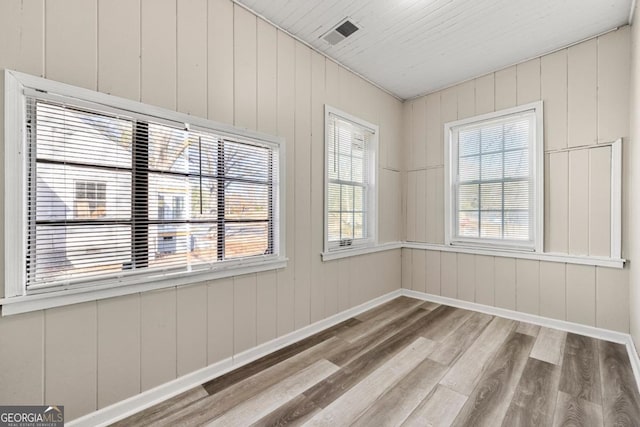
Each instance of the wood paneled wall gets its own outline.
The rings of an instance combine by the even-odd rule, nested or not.
[[[59,0],[54,2],[5,0],[0,3],[0,66],[243,127],[286,137],[287,253],[290,260],[286,269],[12,316],[0,318],[0,401],[4,404],[64,403],[68,420],[131,396],[398,288],[401,275],[400,250],[323,263],[320,257],[323,245],[324,102],[380,125],[380,241],[401,240],[401,161],[402,103],[228,0]]]
[[[444,244],[443,124],[447,122],[540,100],[544,101],[545,163],[545,251],[564,254],[610,256],[610,147],[601,145],[621,137],[625,148],[629,143],[630,30],[627,26],[599,37],[408,102],[404,104],[405,148],[404,193],[407,241]],[[504,308],[626,332],[629,332],[628,267],[623,270],[446,252],[403,249],[403,287]],[[626,185],[630,171],[625,169],[623,181]],[[629,217],[625,209],[623,231]],[[624,248],[630,243],[623,238]]]

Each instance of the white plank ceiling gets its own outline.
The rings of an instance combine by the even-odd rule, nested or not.
[[[410,98],[538,56],[628,23],[632,0],[351,0],[236,0],[331,57],[403,99]],[[331,46],[320,37],[347,17],[362,28],[335,46]]]

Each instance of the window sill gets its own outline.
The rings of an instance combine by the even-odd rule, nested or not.
[[[330,251],[326,251],[322,253],[322,260],[323,262],[345,258],[362,255],[384,251],[397,249],[401,249],[403,246],[403,242],[390,242],[373,245]]]
[[[453,246],[441,244],[435,244],[415,242],[405,242],[402,247],[410,249],[418,249],[469,254],[505,257],[543,261],[585,265],[623,269],[626,260],[621,258],[575,255],[556,253],[539,253],[535,252],[498,249],[491,249],[457,245]]]
[[[184,285],[193,284],[235,276],[285,268],[287,264],[288,258],[281,258],[265,261],[261,261],[205,272],[183,273],[155,280],[137,284],[105,285],[97,287],[84,287],[16,297],[0,298],[0,304],[2,308],[2,316],[17,314],[103,299]]]

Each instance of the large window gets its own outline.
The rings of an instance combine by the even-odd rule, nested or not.
[[[280,174],[279,143],[264,136],[240,131],[200,119],[192,119],[189,124],[178,119],[189,117],[158,109],[146,115],[144,105],[125,101],[126,108],[111,105],[123,102],[108,96],[59,85],[64,90],[84,94],[101,102],[29,87],[21,87],[24,110],[20,159],[25,179],[23,188],[24,238],[22,294],[66,288],[76,285],[127,283],[128,278],[149,279],[184,273],[201,273],[253,262],[265,262],[280,257],[279,192]],[[46,80],[31,78],[36,83],[47,84]]]
[[[326,139],[326,187],[325,251],[337,250],[374,244],[376,240],[376,211],[377,207],[376,186],[376,178],[377,126],[373,125],[326,105],[325,109]]]
[[[542,251],[543,160],[542,155],[542,103],[535,103],[512,109],[446,124],[445,138],[448,149],[446,202],[447,212],[447,244],[491,246],[536,251]]]

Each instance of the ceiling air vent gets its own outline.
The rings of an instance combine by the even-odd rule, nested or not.
[[[351,35],[355,32],[359,30],[359,27],[348,18],[346,18],[336,26],[320,37],[331,45],[335,45]]]

